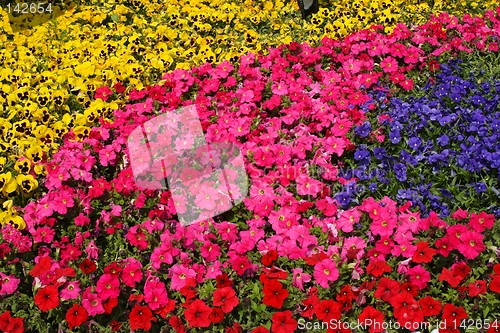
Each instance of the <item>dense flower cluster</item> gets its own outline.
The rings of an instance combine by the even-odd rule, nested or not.
[[[363,138],[367,137],[372,126],[381,126],[387,138],[383,144],[376,142],[359,145],[353,153],[354,166],[343,169],[342,176],[354,180],[335,195],[346,203],[355,202],[368,195],[380,196],[391,195],[401,202],[409,200],[420,207],[422,213],[427,214],[432,210],[440,213],[441,217],[450,215],[450,211],[466,206],[485,209],[499,217],[500,209],[498,202],[500,175],[500,112],[496,111],[500,102],[500,81],[488,82],[480,82],[482,73],[463,73],[462,68],[455,62],[440,65],[441,72],[432,84],[425,86],[424,97],[412,98],[405,101],[393,97],[388,104],[382,103],[387,96],[381,91],[372,98],[382,101],[379,106],[380,114],[355,128],[355,142],[366,142]],[[492,206],[484,206],[484,202],[489,202]]]
[[[316,45],[324,35],[337,38],[374,24],[384,24],[388,33],[400,21],[416,25],[431,14],[446,11],[453,13],[481,13],[497,4],[494,0],[477,2],[434,1],[432,5],[417,1],[383,0],[336,1],[326,5],[311,21],[300,21],[295,1],[231,2],[221,1],[197,2],[170,1],[167,7],[163,1],[81,1],[77,0],[53,20],[40,24],[41,16],[20,15],[20,23],[8,17],[5,6],[0,6],[0,114],[0,165],[4,166],[9,185],[1,190],[0,197],[5,200],[15,196],[31,197],[37,188],[45,170],[35,164],[44,156],[51,156],[58,148],[63,136],[71,129],[82,136],[86,136],[99,117],[113,118],[113,111],[124,104],[124,96],[119,93],[155,83],[166,70],[177,68],[188,68],[208,62],[219,63],[225,60],[237,61],[239,56],[247,52],[265,52],[269,47],[293,41],[308,41]],[[23,23],[33,26],[30,29],[19,31]],[[15,215],[7,213],[3,220],[16,219]]]
[[[412,31],[401,23],[388,35],[376,29],[359,31],[342,40],[323,39],[319,47],[295,43],[269,49],[267,55],[245,54],[236,65],[226,61],[216,65],[207,63],[189,70],[177,69],[162,76],[162,83],[126,93],[121,86],[102,87],[95,93],[104,98],[112,93],[127,95],[128,102],[113,114],[114,122],[99,118],[100,125],[91,128],[86,135],[70,129],[53,158],[39,160],[48,173],[41,183],[46,193],[22,206],[10,202],[9,210],[22,210],[24,220],[2,226],[0,237],[1,282],[0,327],[5,332],[70,330],[84,332],[97,328],[100,332],[154,330],[164,328],[179,332],[202,330],[233,332],[286,332],[296,330],[299,318],[316,321],[396,321],[400,324],[458,320],[483,316],[495,317],[500,311],[498,302],[499,278],[498,224],[483,204],[475,209],[456,209],[449,218],[430,212],[425,217],[417,202],[397,202],[387,196],[377,199],[369,197],[352,206],[334,191],[350,184],[344,166],[366,160],[371,153],[364,147],[374,143],[388,145],[392,138],[383,131],[398,122],[399,111],[388,124],[370,122],[373,115],[388,119],[392,107],[411,108],[388,98],[385,86],[397,92],[413,90],[415,70],[422,70],[420,76],[429,75],[436,66],[435,57],[492,48],[500,33],[500,9],[487,12],[484,18],[460,20],[445,14]],[[179,224],[170,190],[141,190],[134,181],[127,144],[128,135],[139,125],[156,116],[170,112],[182,106],[196,106],[208,142],[228,141],[237,145],[243,153],[250,181],[249,196],[239,205],[212,220],[187,226]],[[445,99],[455,86],[468,81],[470,92],[484,90],[445,68],[434,87],[441,87],[452,74],[456,77],[442,95],[420,100],[421,105],[443,100],[449,109],[455,102]],[[424,143],[410,136],[415,132],[399,132],[410,137],[401,144],[421,147]],[[464,43],[455,43],[456,34],[468,36]],[[462,94],[461,99],[472,101],[474,94]],[[403,162],[397,172],[400,177],[406,166]],[[459,332],[456,327],[448,326],[447,332]],[[382,332],[373,324],[370,332]],[[446,107],[439,109],[446,116]]]

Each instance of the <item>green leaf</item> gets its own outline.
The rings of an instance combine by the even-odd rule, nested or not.
[[[258,313],[261,313],[262,311],[260,305],[255,302],[252,299],[251,304],[251,306],[252,310],[253,310]],[[265,306],[264,309],[265,311]]]
[[[484,318],[488,318],[489,311],[490,311],[488,306],[485,306],[483,309],[483,314]]]
[[[68,32],[67,30],[63,30],[61,33],[60,37],[59,35],[59,40],[62,40],[67,36]]]
[[[110,15],[111,20],[114,22],[119,22],[119,18],[118,14],[114,13]]]

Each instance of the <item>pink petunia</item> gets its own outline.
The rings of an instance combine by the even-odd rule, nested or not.
[[[420,220],[421,220],[419,212],[411,212],[407,213],[404,213],[399,216],[399,220],[401,221],[401,225],[398,229],[408,230],[415,234],[419,231],[420,227]]]
[[[5,275],[4,273],[0,272],[0,296],[10,295],[14,293],[17,289],[20,281],[21,280],[12,275]]]
[[[330,282],[333,282],[337,280],[339,276],[339,272],[334,261],[328,258],[321,261],[314,266],[314,271],[313,275],[317,284],[324,288],[328,288]]]
[[[495,220],[494,215],[490,214],[488,214],[485,212],[480,212],[479,214],[473,213],[471,213],[469,224],[472,230],[479,232],[482,232],[487,229],[491,229],[493,227]]]
[[[75,226],[81,226],[79,227],[85,226],[90,224],[90,220],[85,214],[81,213],[74,219]]]
[[[160,282],[157,277],[149,277],[144,287],[144,299],[151,309],[152,310],[156,310],[163,307],[168,305],[169,301],[166,289],[164,283]]]
[[[141,281],[143,276],[142,269],[142,264],[137,259],[133,258],[128,258],[124,261],[127,263],[121,272],[120,278],[125,285],[129,287],[134,288],[137,283]]]
[[[89,259],[93,259],[97,260],[99,256],[98,253],[99,253],[99,249],[96,245],[93,239],[87,245],[85,250]]]
[[[72,191],[66,190],[61,190],[52,202],[52,203],[54,210],[60,214],[66,214],[68,208],[72,208],[74,205],[73,195]]]
[[[346,60],[348,61],[343,62],[343,68],[347,71],[353,74],[354,74],[358,73],[361,69],[361,63],[359,60],[351,58],[350,58]]]
[[[136,225],[132,227],[131,227],[125,237],[129,241],[131,245],[135,246],[140,250],[146,250],[148,246],[148,243],[146,233],[147,230],[144,227]]]
[[[348,210],[341,213],[340,217],[337,219],[336,224],[337,229],[347,233],[352,232],[354,224],[359,222],[360,220],[361,214],[356,208],[352,208]]]
[[[72,281],[67,283],[65,287],[60,291],[60,295],[61,299],[65,300],[76,299],[80,296],[80,282],[78,281]]]
[[[364,250],[367,246],[365,240],[359,237],[349,237],[344,239],[342,249],[341,256],[343,260],[352,259],[361,260],[364,254]]]
[[[389,254],[394,246],[394,241],[389,237],[382,237],[381,239],[377,240],[374,250],[380,255],[385,255]]]
[[[461,235],[460,240],[458,247],[459,252],[467,259],[474,259],[482,252],[486,249],[483,240],[483,235],[477,232],[471,231],[466,231]]]
[[[55,233],[54,229],[53,229],[48,226],[43,226],[38,228],[37,228],[32,231],[31,232],[34,241],[38,243],[43,243],[41,242],[47,243],[51,243],[55,235]]]
[[[82,296],[82,305],[87,311],[90,316],[95,316],[100,314],[104,314],[105,310],[102,303],[102,299],[95,293],[91,292],[91,287],[88,287],[84,292]]]
[[[280,96],[287,95],[288,93],[288,89],[286,84],[282,81],[275,83],[272,84],[272,88],[271,90],[274,95]]]
[[[171,278],[171,284],[170,289],[175,291],[179,291],[186,283],[187,279],[196,277],[196,273],[193,269],[183,266],[177,264],[170,268],[169,273],[169,274]]]
[[[404,241],[400,243],[398,244],[400,245],[396,245],[392,248],[391,253],[394,256],[403,256],[407,258],[411,258],[415,252],[417,248],[415,245],[414,245],[409,241]]]
[[[323,183],[310,177],[305,174],[301,174],[296,180],[297,184],[297,193],[300,195],[306,195],[314,197],[318,196],[317,195],[322,189],[324,185]]]
[[[398,70],[398,65],[397,60],[390,56],[388,56],[381,61],[380,66],[383,70],[384,72],[389,73],[396,73]]]
[[[248,103],[252,102],[252,101],[254,97],[254,92],[251,90],[244,90],[241,94],[241,100],[239,100],[243,103]]]
[[[202,193],[198,193],[196,196],[194,201],[197,206],[202,210],[204,210],[211,211],[216,209],[215,203],[221,198],[222,194],[215,189],[207,186],[204,192]]]
[[[45,197],[39,201],[37,215],[38,218],[41,219],[45,217],[49,217],[53,214],[54,210],[53,204],[50,202],[48,202],[49,196]]]
[[[104,86],[97,89],[96,90],[94,96],[95,99],[100,99],[104,101],[107,101],[109,98],[113,93],[113,92],[108,86]]]
[[[222,274],[222,265],[220,261],[218,260],[216,260],[213,264],[208,266],[206,270],[205,277],[205,279],[214,279],[221,274]]]
[[[173,249],[170,243],[166,242],[168,243],[163,243],[158,247],[156,247],[153,251],[151,255],[150,261],[155,269],[160,269],[160,266],[164,263],[168,264],[172,264],[173,260],[173,256],[177,255],[180,251],[177,249]]]
[[[426,288],[427,284],[430,280],[430,274],[423,266],[419,265],[416,266],[408,269],[407,273],[405,273],[409,276],[410,282],[416,286],[421,290]]]
[[[102,300],[106,300],[110,298],[117,298],[120,294],[120,288],[119,290],[120,284],[118,278],[110,274],[103,274],[97,282],[96,290],[98,293]]]
[[[392,235],[397,225],[397,221],[395,217],[386,210],[382,210],[373,220],[373,221],[370,225],[370,229],[373,234],[382,237],[388,237]]]
[[[293,270],[292,268],[293,276],[293,285],[303,291],[304,291],[304,283],[310,282],[311,280],[311,275],[303,272],[304,271],[300,268],[294,268]]]

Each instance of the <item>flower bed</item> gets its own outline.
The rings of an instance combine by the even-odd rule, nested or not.
[[[9,186],[3,187],[0,196],[4,200],[21,196],[27,199],[40,194],[39,183],[46,173],[41,167],[36,168],[25,160],[39,160],[44,156],[49,157],[57,151],[64,135],[71,129],[81,136],[86,136],[101,116],[112,119],[113,111],[123,106],[125,101],[122,97],[106,103],[107,97],[101,89],[95,94],[96,89],[105,86],[128,92],[156,83],[165,71],[176,68],[188,69],[206,62],[219,63],[225,60],[236,62],[242,53],[265,51],[269,48],[293,41],[308,41],[316,46],[323,36],[338,38],[373,24],[384,24],[388,33],[401,21],[416,25],[424,22],[430,14],[445,11],[458,14],[466,13],[477,14],[493,8],[497,1],[433,1],[432,5],[415,1],[385,1],[333,1],[309,22],[300,20],[295,1],[288,2],[280,1],[221,3],[215,1],[190,3],[170,1],[167,9],[163,1],[133,1],[124,3],[112,1],[78,1],[54,21],[38,25],[34,19],[32,29],[17,31],[18,23],[11,25],[4,7],[0,7],[0,46],[0,105],[2,134],[0,138],[0,161],[3,176],[8,180]],[[19,218],[4,209],[1,220],[5,223]],[[20,185],[24,182],[30,182],[25,186]]]
[[[353,180],[337,193],[336,198],[346,207],[351,201],[358,202],[367,195],[373,195],[380,199],[386,195],[396,198],[400,203],[410,199],[426,216],[431,209],[444,217],[460,207],[468,207],[476,209],[485,209],[499,217],[500,209],[497,200],[499,194],[500,130],[500,114],[497,110],[499,103],[500,80],[480,82],[481,73],[465,73],[457,63],[440,64],[441,72],[433,83],[426,86],[422,97],[409,99],[408,101],[392,98],[388,104],[382,102],[379,106],[380,111],[378,117],[370,117],[371,122],[367,121],[354,129],[353,141],[359,144],[351,157],[354,163],[342,169],[342,177]],[[369,136],[372,128],[381,124],[387,138],[382,145],[378,141],[366,143],[365,138]],[[384,101],[386,93],[380,92],[371,98]],[[484,204],[491,203],[490,207]]]
[[[500,32],[500,8],[480,18],[463,17],[462,21],[444,14],[411,31],[400,23],[390,36],[377,29],[359,31],[341,40],[324,39],[319,47],[295,43],[269,49],[268,55],[245,54],[238,63],[207,64],[188,70],[179,69],[165,74],[159,84],[128,93],[114,87],[110,100],[127,97],[127,104],[114,112],[113,123],[103,119],[84,136],[71,129],[53,158],[38,161],[48,171],[41,183],[45,193],[25,205],[7,208],[21,210],[24,217],[2,227],[0,247],[1,275],[0,329],[7,332],[71,330],[77,332],[143,331],[160,332],[284,332],[338,320],[350,325],[355,321],[374,324],[364,328],[371,332],[382,332],[374,322],[397,322],[401,326],[445,322],[447,332],[460,332],[452,320],[473,319],[490,326],[488,332],[498,331],[500,267],[498,257],[498,226],[490,206],[497,204],[491,194],[474,201],[458,202],[461,208],[439,217],[431,203],[406,202],[404,197],[357,197],[358,202],[344,202],[339,188],[351,186],[346,166],[364,165],[368,149],[386,147],[390,156],[413,147],[416,160],[424,135],[413,123],[420,117],[432,117],[433,112],[413,112],[410,116],[400,110],[426,105],[431,109],[442,102],[441,117],[446,118],[456,105],[473,106],[478,97],[484,98],[483,107],[475,104],[475,117],[491,119],[487,132],[490,149],[498,145],[496,115],[484,107],[499,105],[484,85],[497,88],[495,81],[480,84],[477,77],[459,78],[460,68],[435,62],[451,56],[499,52],[495,48]],[[141,190],[134,181],[127,150],[127,138],[134,129],[151,118],[191,104],[196,106],[208,142],[228,141],[237,145],[244,155],[250,181],[249,196],[241,204],[214,219],[187,226],[179,224],[170,191]],[[469,164],[458,159],[470,148],[451,142],[460,170],[467,170]],[[430,80],[436,84],[420,90],[421,97],[402,102],[415,86],[422,86]],[[484,158],[481,168],[491,175],[499,171],[494,158]],[[467,83],[471,94],[460,93],[460,101],[447,99],[458,85]],[[402,179],[392,181],[389,195],[408,188]],[[409,130],[400,132],[409,140],[395,140],[396,121]],[[464,186],[473,186],[479,176],[473,174]],[[392,168],[393,177],[402,177],[402,168]],[[440,165],[442,175],[454,169]],[[486,190],[492,191],[497,183],[492,179]],[[340,332],[338,325],[322,331]],[[393,118],[393,122],[376,123],[383,118]],[[449,140],[458,135],[448,128]]]

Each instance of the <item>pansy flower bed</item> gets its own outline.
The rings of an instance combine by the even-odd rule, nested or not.
[[[468,15],[461,18],[443,14],[416,28],[399,24],[389,33],[379,26],[353,33],[342,39],[323,38],[317,47],[295,42],[268,49],[265,54],[246,53],[233,63],[228,61],[166,72],[158,83],[126,92],[120,85],[96,87],[94,99],[124,102],[111,119],[104,117],[84,135],[71,128],[53,155],[28,160],[31,166],[46,170],[37,198],[8,201],[4,209],[21,212],[22,219],[2,225],[0,237],[0,331],[7,332],[286,332],[298,331],[345,332],[424,331],[439,325],[439,332],[500,331],[500,279],[498,207],[499,157],[499,80],[465,72],[459,59],[468,55],[498,54],[500,8],[475,18]],[[157,116],[188,106],[195,106],[208,142],[231,142],[242,151],[249,180],[248,196],[231,210],[197,224],[180,225],[171,191],[141,189],[134,179],[127,139],[138,126]],[[12,178],[2,178],[6,192]]]
[[[441,69],[434,82],[425,87],[424,96],[406,101],[393,97],[388,105],[384,103],[386,93],[380,91],[372,97],[376,100],[382,101],[379,106],[381,111],[379,116],[354,128],[354,142],[360,142],[352,155],[355,164],[343,169],[341,174],[345,178],[354,180],[337,193],[336,199],[346,208],[351,201],[358,202],[367,195],[382,197],[389,194],[401,203],[408,199],[418,206],[423,214],[428,215],[431,210],[439,213],[441,217],[450,215],[450,211],[463,207],[483,209],[499,217],[500,207],[497,199],[499,194],[500,138],[500,112],[498,112],[500,87],[500,81],[480,82],[481,73],[464,73],[462,68],[455,62],[440,65]],[[387,136],[383,144],[377,142],[367,143],[365,139],[370,133],[371,127],[382,125]],[[485,207],[485,201],[491,205]]]

